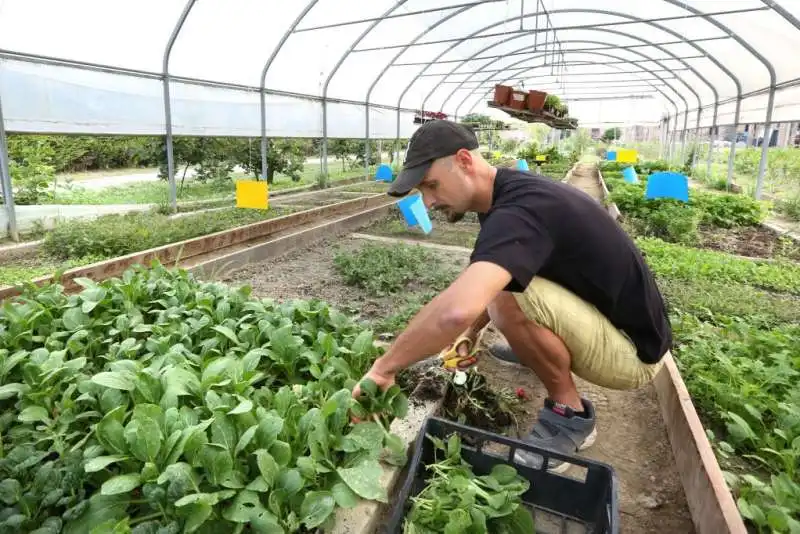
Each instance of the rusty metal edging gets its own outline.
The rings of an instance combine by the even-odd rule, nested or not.
[[[120,275],[128,268],[137,264],[146,265],[156,259],[163,263],[173,263],[279,232],[301,224],[310,223],[323,218],[347,213],[352,210],[367,209],[386,203],[391,204],[381,193],[369,196],[311,209],[191,239],[125,255],[68,270],[61,275],[59,281],[69,292],[79,287],[72,280],[81,277],[87,277],[97,281]],[[0,287],[0,301],[21,294],[23,285]],[[48,275],[34,279],[32,283],[39,285],[54,282],[54,276]]]

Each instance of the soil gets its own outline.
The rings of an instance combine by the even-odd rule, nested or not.
[[[694,532],[686,500],[678,474],[654,389],[650,386],[631,392],[608,390],[574,377],[580,393],[593,402],[597,411],[598,438],[593,446],[579,454],[587,458],[609,464],[613,467],[619,480],[620,532],[634,534],[663,532],[689,534]],[[517,412],[521,438],[530,430],[543,403],[546,391],[536,375],[524,367],[502,364],[487,355],[479,360],[478,367],[494,388],[522,388],[528,398]],[[502,335],[492,329],[484,335],[484,343],[503,342]]]
[[[415,240],[420,242],[459,246],[471,249],[474,245],[478,232],[480,228],[478,224],[461,222],[454,224],[443,222],[439,222],[435,224],[430,234],[425,234],[417,228],[409,228],[399,214],[363,229],[361,233]]]
[[[225,276],[221,281],[239,285],[246,284],[251,286],[255,297],[274,298],[279,301],[290,299],[322,299],[343,312],[358,315],[360,320],[380,320],[392,315],[396,310],[397,296],[373,297],[361,288],[346,285],[334,267],[333,261],[336,253],[357,250],[369,242],[362,240],[344,238],[335,241],[327,240],[268,261],[249,265]],[[450,265],[459,269],[464,267],[466,260],[438,251],[433,251],[441,260],[444,266]],[[414,292],[425,292],[428,288],[422,287],[408,288]]]
[[[765,227],[743,227],[730,229],[712,228],[703,228],[700,232],[700,247],[748,257],[765,258],[775,258],[780,257],[800,262],[800,245],[789,238],[785,237],[781,238],[777,233]]]

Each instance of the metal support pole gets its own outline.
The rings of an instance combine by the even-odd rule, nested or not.
[[[172,213],[177,212],[177,193],[174,169],[174,160],[173,143],[172,122],[169,83],[169,76],[165,73],[163,81],[163,94],[165,111],[166,143],[166,150],[169,188],[169,199]]]
[[[699,145],[700,121],[702,109],[701,107],[698,107],[697,114],[694,143],[695,145],[693,152],[691,167],[691,172],[693,172],[696,166],[697,156]]]
[[[18,242],[20,239],[17,226],[11,179],[9,167],[9,161],[6,140],[6,135],[2,110],[2,103],[0,100],[0,184],[2,188],[4,203],[8,220],[7,225],[7,231],[12,240]]]
[[[709,147],[707,159],[706,170],[706,175],[709,179],[711,176],[711,168],[713,156],[714,147],[717,137],[717,133],[718,125],[717,127],[718,113],[718,102],[715,102],[714,110],[713,114],[712,125],[709,138]]]
[[[365,104],[365,168],[365,177],[369,179],[370,173],[370,131],[369,108],[369,104],[367,101]]]
[[[170,57],[172,49],[184,23],[196,1],[197,0],[188,0],[171,34],[164,53],[162,66],[163,88],[163,95],[165,115],[166,150],[168,173],[169,189],[169,196],[172,213],[177,212],[177,193],[174,169],[173,139],[171,107],[169,65]]]
[[[262,180],[267,181],[268,171],[268,144],[266,132],[266,121],[265,98],[265,91],[262,87],[260,91],[261,121],[261,160]]]
[[[685,153],[685,149],[687,137],[688,127],[688,107],[684,114],[684,120],[683,129],[681,133],[681,143],[680,162],[682,166],[684,162]]]
[[[398,105],[397,112],[396,133],[396,137],[394,147],[395,153],[394,164],[398,166],[398,170],[400,167],[400,124],[401,110]]]
[[[775,92],[775,85],[770,87],[765,124],[762,146],[761,159],[759,164],[759,168],[755,193],[755,199],[760,201],[763,188],[763,180],[766,172],[768,161],[768,152],[772,131],[772,115],[774,106]]]
[[[322,100],[322,132],[323,134],[321,146],[322,151],[321,162],[321,172],[319,180],[319,184],[321,188],[324,188],[328,179],[328,163],[327,159],[328,153],[328,143],[327,112],[327,101],[324,97]]]
[[[730,149],[726,182],[728,191],[731,189],[735,158],[735,153],[738,137],[738,131],[740,116],[742,97],[737,97],[734,120],[734,138],[731,144],[731,149]]]

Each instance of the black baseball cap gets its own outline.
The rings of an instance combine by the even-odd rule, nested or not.
[[[433,120],[422,125],[411,136],[403,168],[396,179],[391,184],[388,192],[389,196],[400,197],[405,196],[413,189],[419,185],[434,160],[452,155],[461,149],[473,150],[479,147],[478,139],[472,130],[465,126],[452,121],[442,120]]]

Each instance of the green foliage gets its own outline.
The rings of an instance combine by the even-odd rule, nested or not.
[[[19,137],[15,138],[15,143],[9,142],[9,170],[11,177],[15,203],[21,205],[30,205],[42,203],[52,198],[52,183],[55,177],[55,168],[50,162],[53,158],[53,148],[37,136],[21,138],[27,142],[21,143]],[[14,145],[13,156],[11,149]]]
[[[662,241],[654,238],[644,237],[636,239],[636,243],[644,254],[647,262],[656,275],[678,280],[687,280],[691,281],[706,280],[722,283],[744,284],[772,291],[783,292],[800,295],[800,264],[786,261],[761,261],[735,257],[724,253],[687,247]]]
[[[769,329],[760,329],[739,318],[717,319],[715,324],[704,323],[691,316],[678,316],[675,329],[682,342],[675,353],[684,378],[696,404],[725,438],[715,444],[723,464],[733,467],[732,456],[737,453],[768,473],[769,477],[766,481],[749,474],[728,474],[728,482],[737,494],[740,513],[756,525],[759,532],[796,532],[800,527],[800,397],[796,386],[800,377],[800,364],[796,356],[800,351],[800,328],[795,324]]]
[[[758,225],[765,219],[767,211],[763,204],[749,197],[741,195],[719,194],[690,190],[688,203],[666,198],[652,199],[645,199],[644,192],[646,187],[644,183],[630,184],[621,179],[611,178],[606,181],[610,191],[609,200],[615,203],[622,213],[633,222],[634,227],[643,235],[659,237],[672,242],[692,243],[696,241],[698,223],[723,228]]]
[[[717,316],[735,316],[741,318],[754,326],[765,327],[794,323],[800,316],[800,299],[788,294],[775,293],[744,284],[735,283],[724,279],[719,280],[703,278],[672,277],[662,270],[658,272],[657,281],[670,313],[687,313],[712,323]]]
[[[8,139],[9,159],[20,161],[31,151],[39,151],[56,173],[122,168],[153,167],[158,165],[159,138],[150,136],[85,136],[9,134]]]
[[[427,436],[435,445],[435,462],[426,466],[431,475],[421,492],[412,499],[413,505],[404,521],[404,533],[445,533],[468,532],[479,534],[485,533],[522,534],[534,532],[534,518],[522,503],[521,496],[530,488],[530,482],[520,476],[514,468],[506,464],[498,464],[486,475],[476,476],[470,464],[461,458],[461,440],[457,434],[452,434],[446,442],[432,436]]]
[[[601,138],[602,141],[609,143],[622,137],[622,130],[618,126],[613,128],[609,128],[605,130]]]
[[[383,296],[400,292],[410,286],[424,286],[436,291],[445,289],[452,280],[451,273],[441,268],[441,260],[431,251],[420,246],[398,244],[389,246],[372,244],[367,244],[355,252],[346,252],[338,253],[333,260],[337,271],[344,279],[347,284],[364,288],[371,296]]]
[[[152,270],[133,269],[118,278],[97,284],[85,278],[77,281],[85,288],[78,295],[66,295],[60,286],[36,288],[0,308],[1,428],[0,497],[4,506],[0,519],[1,532],[119,533],[124,534],[198,532],[310,532],[330,525],[336,507],[354,507],[360,499],[388,501],[379,479],[381,457],[399,458],[399,438],[375,428],[376,422],[351,424],[352,388],[378,354],[370,333],[318,300],[280,303],[250,298],[248,288],[233,290],[219,284],[199,283],[184,271],[172,272],[156,264]],[[394,413],[402,413],[404,398],[396,391],[389,402]]]
[[[786,199],[779,200],[776,204],[776,207],[778,211],[792,220],[796,221],[800,221],[800,192]]]
[[[203,213],[172,219],[165,215],[155,213],[135,212],[122,215],[105,215],[92,220],[73,219],[59,224],[44,237],[43,249],[47,254],[60,259],[78,258],[89,255],[104,257],[114,257],[212,233],[282,215],[288,213],[280,208],[271,208],[267,210],[247,210],[235,208],[230,208],[209,213]]]
[[[539,153],[539,144],[535,141],[531,140],[520,148],[517,153],[518,159],[522,159],[526,160],[530,164],[535,163],[536,157]]]

